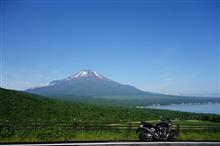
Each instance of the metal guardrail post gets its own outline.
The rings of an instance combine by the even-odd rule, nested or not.
[[[128,125],[127,135],[127,139],[129,139],[129,137],[131,130],[132,126],[130,122]]]
[[[177,124],[177,136],[179,136],[180,130],[180,126],[181,125]]]

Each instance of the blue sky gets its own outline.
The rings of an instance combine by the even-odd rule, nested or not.
[[[165,2],[158,0],[154,1],[150,0],[124,1],[115,0],[95,1],[71,1],[67,0],[45,1],[1,1],[1,86],[6,88],[22,90],[35,86],[43,85],[53,80],[65,78],[65,77],[84,69],[92,69],[109,78],[125,84],[130,84],[147,91],[173,94],[190,95],[219,95],[219,2],[216,0],[169,0]]]

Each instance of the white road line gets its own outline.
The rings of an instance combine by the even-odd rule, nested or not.
[[[220,142],[99,142],[93,143],[89,142],[91,143],[59,143],[43,144],[5,144],[8,146],[58,146],[62,145],[66,146],[70,145],[75,146],[79,146],[92,145],[90,146],[98,145],[96,146],[103,145],[109,146],[112,145],[131,145],[133,146],[138,145],[136,146],[143,145],[149,145],[156,146],[160,145],[160,146],[164,145],[175,146],[182,145],[180,146],[189,145],[194,145],[196,146],[201,145],[199,146],[206,145],[220,146]]]

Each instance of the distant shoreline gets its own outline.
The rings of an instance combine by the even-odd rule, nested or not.
[[[218,102],[210,102],[206,103],[187,103],[177,104],[163,105],[155,104],[157,105],[143,106],[136,106],[136,108],[143,108],[158,109],[169,110],[178,111],[187,112],[198,113],[211,114],[215,114],[220,115],[220,103]]]

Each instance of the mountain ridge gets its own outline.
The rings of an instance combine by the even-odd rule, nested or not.
[[[90,70],[82,70],[82,71],[60,80],[55,80],[50,82],[47,86],[28,89],[26,92],[47,96],[54,98],[62,99],[66,100],[66,99],[70,100],[79,101],[79,100],[84,101],[92,101],[95,99],[96,101],[100,100],[109,101],[113,100],[112,104],[113,103],[117,103],[129,105],[138,105],[161,104],[166,104],[195,103],[216,102],[220,102],[219,98],[210,98],[202,97],[184,96],[170,95],[158,93],[154,93],[146,91],[143,91],[133,86],[129,85],[122,84],[112,80],[94,71]]]
[[[83,70],[73,75],[68,77],[61,80],[55,80],[51,82],[46,86],[34,88],[32,88],[25,91],[29,92],[44,95],[48,95],[56,93],[56,94],[65,93],[74,95],[87,96],[101,96],[106,95],[135,94],[144,94],[144,91],[141,90],[133,86],[119,83],[105,77],[98,73],[94,71],[88,70]]]

